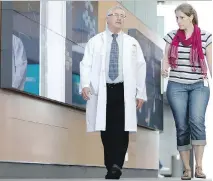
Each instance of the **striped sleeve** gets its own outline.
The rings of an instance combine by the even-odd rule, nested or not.
[[[176,34],[176,31],[174,30],[172,31],[171,31],[165,35],[163,39],[168,43],[171,44],[173,39]]]
[[[206,47],[208,47],[212,42],[212,34],[208,32],[206,32],[206,37],[205,35],[206,39]]]

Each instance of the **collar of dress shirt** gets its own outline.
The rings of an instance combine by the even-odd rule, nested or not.
[[[111,36],[113,33],[107,28],[106,30],[109,35]],[[118,34],[118,38],[122,33],[122,30],[116,34]]]

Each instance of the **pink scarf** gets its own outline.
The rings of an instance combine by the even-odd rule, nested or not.
[[[175,68],[177,67],[178,51],[179,42],[181,42],[184,46],[188,46],[192,45],[190,53],[190,61],[192,66],[192,70],[195,71],[196,71],[195,66],[196,62],[197,64],[198,62],[201,67],[201,71],[206,77],[207,73],[207,67],[205,62],[204,55],[202,49],[201,33],[200,28],[196,25],[194,25],[194,31],[189,39],[186,40],[185,32],[184,31],[179,29],[173,39],[170,50],[169,55],[169,62],[171,66],[171,68]]]

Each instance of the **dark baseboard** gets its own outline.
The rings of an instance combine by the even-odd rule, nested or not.
[[[86,166],[68,165],[48,164],[28,163],[6,162],[0,162],[0,179],[5,178],[31,178],[35,179],[40,178],[90,178],[102,178],[104,177],[106,173],[106,169],[104,167],[92,166]],[[124,168],[122,177],[125,178],[157,178],[158,176],[158,170],[150,169],[140,169]]]

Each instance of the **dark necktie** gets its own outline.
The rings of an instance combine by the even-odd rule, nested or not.
[[[118,44],[116,40],[116,39],[118,35],[119,34],[112,34],[113,39],[111,45],[110,57],[109,68],[109,77],[113,82],[118,76],[118,66],[119,50]]]

